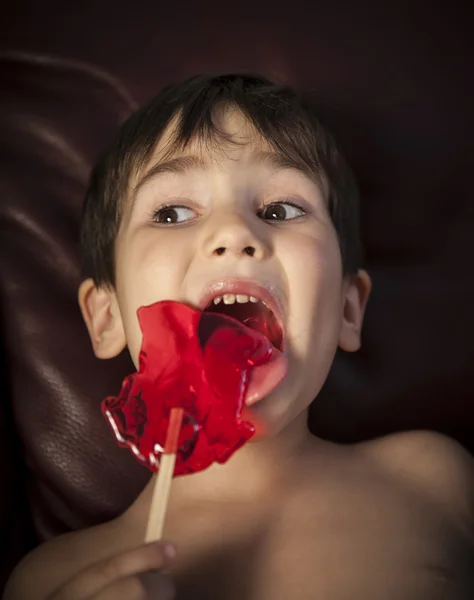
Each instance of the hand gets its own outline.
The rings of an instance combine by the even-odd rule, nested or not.
[[[175,598],[175,590],[172,581],[160,572],[172,563],[175,555],[175,548],[167,542],[148,543],[101,561],[87,568],[72,578],[53,594],[47,600],[171,600]]]

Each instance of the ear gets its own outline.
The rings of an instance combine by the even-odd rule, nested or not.
[[[80,308],[91,339],[94,352],[97,357],[103,359],[112,358],[118,355],[126,346],[126,339],[122,320],[116,296],[115,291],[106,287],[97,288],[91,278],[81,282],[78,293],[78,299]]]
[[[340,348],[346,351],[351,352],[359,350],[361,343],[361,332],[366,306],[370,293],[372,285],[371,280],[367,272],[363,270],[359,270],[357,274],[349,277],[344,281],[343,312],[343,321],[340,334],[339,344]]]

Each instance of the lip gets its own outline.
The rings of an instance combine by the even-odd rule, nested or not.
[[[264,302],[273,313],[283,333],[283,338],[285,332],[283,302],[280,294],[276,286],[262,285],[261,283],[254,280],[242,278],[227,278],[210,283],[202,294],[198,303],[199,310],[204,311],[216,296],[221,296],[228,294],[253,296]]]

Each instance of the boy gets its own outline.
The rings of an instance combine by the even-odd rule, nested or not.
[[[307,427],[307,409],[323,385],[338,346],[347,351],[356,351],[371,285],[369,276],[361,267],[357,193],[352,174],[329,134],[319,124],[312,108],[291,90],[258,77],[231,74],[214,77],[201,76],[164,89],[149,105],[131,117],[94,172],[85,205],[82,241],[90,277],[80,285],[79,301],[96,356],[109,359],[127,347],[137,367],[141,341],[136,309],[163,299],[178,300],[200,309],[232,313],[236,305],[264,299],[281,325],[286,377],[274,390],[275,372],[254,379],[246,399],[245,417],[261,424],[259,436],[239,450],[226,464],[174,480],[164,535],[178,548],[164,543],[143,546],[153,479],[129,509],[116,520],[88,530],[70,533],[38,548],[20,563],[7,586],[5,600],[130,600],[134,598],[230,600],[405,600],[466,599],[474,597],[473,552],[474,479],[471,457],[454,441],[429,431],[403,433],[349,447],[336,445],[311,436]]]

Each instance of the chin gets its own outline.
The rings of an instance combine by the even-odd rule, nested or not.
[[[278,402],[277,398],[273,398],[269,395],[251,407],[244,407],[242,414],[242,419],[250,422],[255,428],[255,433],[249,442],[255,442],[277,436],[294,421],[297,415],[292,414],[291,407],[283,405],[282,401]]]

